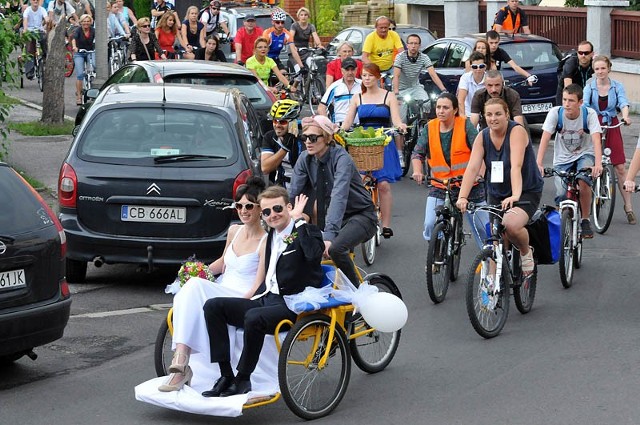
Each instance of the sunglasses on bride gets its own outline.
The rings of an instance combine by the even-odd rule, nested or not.
[[[268,217],[270,216],[272,211],[276,213],[282,213],[284,210],[284,206],[282,205],[275,205],[271,208],[266,208],[262,210],[262,214],[264,217]]]
[[[235,202],[235,208],[239,211],[241,211],[243,208],[247,210],[248,211],[252,211],[257,204],[251,203],[247,203],[243,204],[241,203]]]

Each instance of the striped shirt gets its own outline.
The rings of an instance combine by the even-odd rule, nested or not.
[[[356,94],[361,93],[361,80],[355,79],[354,84],[350,90],[342,78],[331,84],[325,92],[320,102],[328,107],[333,104],[333,112],[329,118],[335,123],[342,123],[345,119],[346,115],[348,111],[351,99]]]
[[[409,88],[419,85],[419,76],[421,71],[426,70],[433,65],[428,56],[420,52],[415,63],[409,60],[407,51],[397,55],[393,66],[401,69],[399,84],[399,90],[403,90]]]

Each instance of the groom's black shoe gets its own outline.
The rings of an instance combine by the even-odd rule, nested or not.
[[[251,384],[250,380],[240,380],[236,378],[231,386],[230,386],[224,391],[220,393],[220,397],[226,397],[241,394],[245,394],[251,392]]]
[[[204,392],[202,394],[203,397],[220,397],[224,391],[227,391],[233,385],[234,381],[234,376],[221,376],[215,383],[212,389]]]

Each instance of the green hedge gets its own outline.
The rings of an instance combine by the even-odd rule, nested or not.
[[[340,16],[340,5],[347,5],[353,3],[349,0],[307,0],[306,3],[311,12],[311,20],[315,23],[319,36],[333,36],[341,29]]]
[[[151,18],[150,13],[153,2],[153,0],[133,0],[133,7],[135,11],[135,14],[138,19],[145,16]]]

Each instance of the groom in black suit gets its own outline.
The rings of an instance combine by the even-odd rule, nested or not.
[[[303,194],[296,198],[296,207],[292,208],[287,191],[280,186],[271,186],[258,196],[263,217],[271,229],[266,243],[265,264],[265,280],[252,299],[236,298],[214,298],[207,301],[204,306],[204,314],[210,341],[211,362],[219,364],[221,376],[211,390],[203,392],[204,397],[222,397],[248,393],[251,389],[250,376],[257,364],[266,334],[273,334],[278,323],[283,319],[295,320],[296,314],[289,310],[284,301],[283,296],[302,292],[306,286],[320,286],[323,276],[321,262],[324,249],[324,244],[321,232],[316,226],[306,223],[302,215],[307,199]],[[244,328],[244,346],[237,368],[238,374],[234,377],[230,359],[230,347],[227,325]]]

